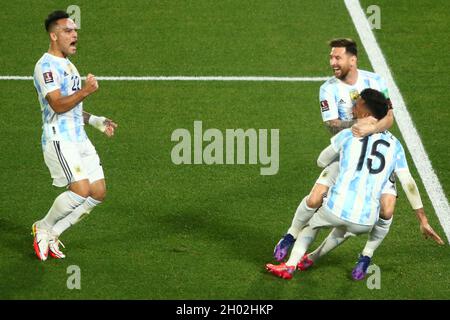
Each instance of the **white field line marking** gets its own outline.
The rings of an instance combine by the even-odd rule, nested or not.
[[[328,80],[330,77],[285,77],[263,76],[96,76],[97,80],[102,81],[258,81],[281,82],[314,82],[318,81],[322,82]],[[29,76],[0,76],[0,80],[33,80],[33,77]],[[86,77],[82,77],[83,81]]]
[[[411,154],[412,158],[432,203],[435,211],[444,230],[448,241],[450,241],[450,211],[449,204],[438,178],[433,169],[428,156],[425,150],[419,135],[414,125],[406,106],[403,98],[396,84],[386,61],[371,29],[358,0],[345,0],[345,4],[348,10],[367,54],[375,72],[386,79],[391,98],[394,108],[396,122],[399,127],[405,141]]]

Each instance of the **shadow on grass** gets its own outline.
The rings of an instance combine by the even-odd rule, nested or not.
[[[0,271],[2,275],[0,278],[0,299],[40,299],[59,298],[46,290],[46,277],[51,276],[57,271],[59,275],[62,267],[65,275],[65,267],[55,260],[39,261],[35,255],[33,247],[33,239],[31,235],[31,226],[16,223],[10,220],[4,219],[0,219],[0,248],[1,256]],[[62,286],[65,287],[65,281]]]
[[[42,274],[37,272],[39,262],[35,256],[32,244],[31,227],[18,224],[12,221],[4,219],[0,219],[0,249],[2,253],[2,262],[0,266],[1,270],[0,286],[1,290],[0,297],[3,299],[14,299],[15,296],[19,296],[21,290],[28,290],[32,287],[36,287],[40,285],[42,280]],[[28,277],[33,274],[33,281],[30,282],[28,288],[22,287],[23,282],[22,279]]]
[[[256,227],[252,227],[247,224],[244,225],[232,219],[224,220],[223,216],[217,217],[212,211],[206,212],[204,210],[195,210],[191,208],[187,208],[178,212],[165,215],[159,216],[157,222],[170,233],[174,235],[187,233],[193,235],[195,239],[207,242],[222,247],[224,251],[230,252],[232,256],[241,258],[254,264],[263,266],[265,259],[269,258],[268,254],[272,245],[268,236]],[[184,252],[188,250],[180,244],[180,248],[170,248],[171,251],[180,252]],[[200,251],[194,249],[193,254],[200,254]]]

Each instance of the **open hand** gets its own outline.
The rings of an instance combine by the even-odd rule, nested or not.
[[[375,124],[379,121],[375,118],[371,116],[368,117],[359,119],[358,119],[357,123],[354,124],[351,128],[352,132],[355,137],[364,137],[368,135],[373,134],[376,130]]]
[[[431,238],[437,243],[441,245],[444,245],[444,242],[440,237],[433,229],[428,223],[422,223],[424,224],[420,224],[420,230],[423,235],[424,235],[425,239]]]
[[[105,127],[106,127],[104,132],[108,137],[112,137],[114,135],[115,129],[119,126],[116,123],[109,119],[107,119],[104,121]]]

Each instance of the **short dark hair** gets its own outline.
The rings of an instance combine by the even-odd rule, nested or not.
[[[334,47],[345,47],[346,51],[346,52],[357,57],[357,45],[355,41],[349,38],[337,38],[339,39],[334,39],[330,41],[329,42],[329,46],[333,48]]]
[[[388,111],[388,102],[384,94],[379,91],[370,88],[366,88],[359,94],[365,102],[367,107],[375,118],[380,119],[384,118]]]
[[[62,10],[57,10],[49,14],[45,21],[45,28],[47,32],[56,24],[57,20],[62,19],[69,18],[69,14],[66,12]]]

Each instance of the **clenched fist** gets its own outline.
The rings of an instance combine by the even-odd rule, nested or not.
[[[82,88],[89,94],[90,94],[94,92],[99,88],[97,80],[94,75],[93,75],[89,73],[86,78],[85,82],[85,86]]]

